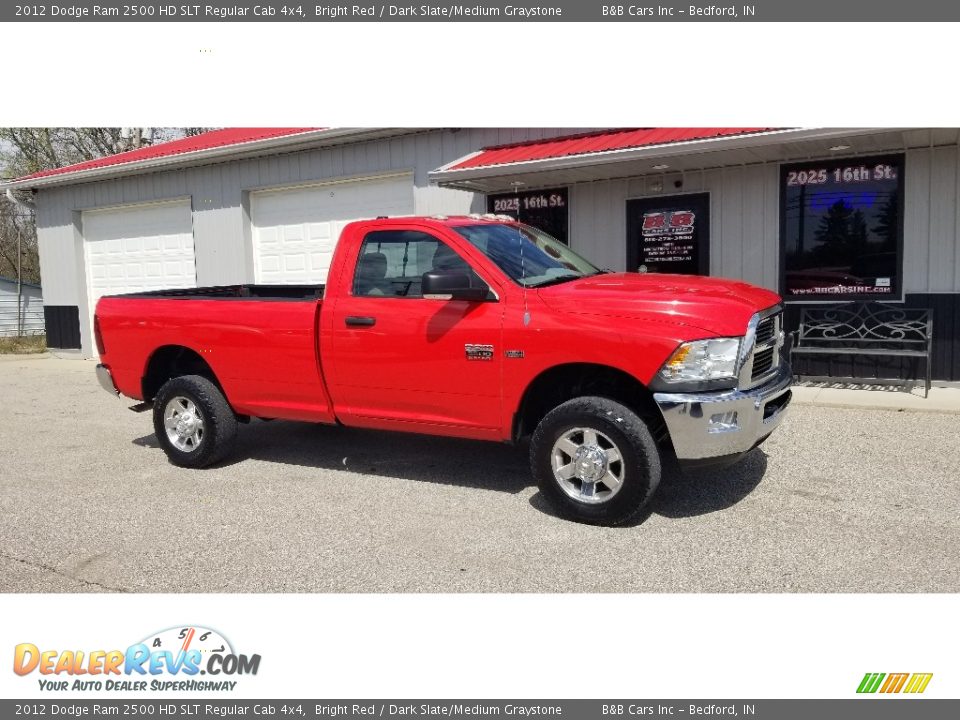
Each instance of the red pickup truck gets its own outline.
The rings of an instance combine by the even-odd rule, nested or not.
[[[199,468],[219,461],[230,451],[240,424],[253,418],[282,419],[513,443],[530,436],[530,467],[543,494],[565,517],[598,524],[620,524],[635,516],[655,491],[667,459],[686,463],[729,462],[759,445],[781,421],[790,398],[791,373],[784,357],[781,300],[775,293],[738,281],[702,277],[615,273],[598,269],[557,240],[536,229],[495,215],[364,220],[347,225],[337,245],[326,286],[233,286],[149,292],[101,298],[93,323],[99,355],[98,378],[108,391],[152,403],[155,434],[172,463]]]

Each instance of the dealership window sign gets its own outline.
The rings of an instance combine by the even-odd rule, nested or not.
[[[645,273],[663,273],[705,275],[709,272],[709,194],[698,193],[663,197],[633,199],[627,201],[627,270]]]
[[[568,245],[568,188],[555,188],[534,191],[515,192],[488,196],[487,201],[488,212],[507,215],[540,229]]]
[[[643,255],[644,265],[659,263],[676,263],[688,265],[694,262],[694,239],[696,213],[691,210],[685,208],[677,210],[645,212],[642,219]]]
[[[783,295],[796,299],[891,299],[900,298],[903,236],[903,155],[841,159],[782,166],[781,173],[781,228],[783,267]]]

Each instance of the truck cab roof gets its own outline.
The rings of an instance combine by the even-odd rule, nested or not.
[[[374,219],[358,221],[366,225],[377,226],[381,225],[390,226],[399,223],[409,222],[420,223],[442,227],[458,227],[467,225],[490,224],[519,224],[518,220],[510,216],[487,213],[474,213],[476,214],[456,215],[402,216],[380,217]]]

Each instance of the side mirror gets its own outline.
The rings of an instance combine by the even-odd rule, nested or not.
[[[485,300],[489,293],[489,288],[485,286],[479,287],[471,287],[469,276],[465,272],[445,271],[432,271],[423,274],[421,291],[424,298],[429,299],[479,301]]]

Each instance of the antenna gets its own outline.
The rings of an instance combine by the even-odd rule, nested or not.
[[[530,322],[530,316],[527,299],[527,290],[523,249],[524,247],[524,236],[518,228],[520,251],[521,275],[522,297],[524,313],[523,314],[523,322],[524,326],[528,326]],[[510,183],[514,190],[516,203],[517,222],[520,223],[520,211],[519,188],[526,184],[518,180]]]

